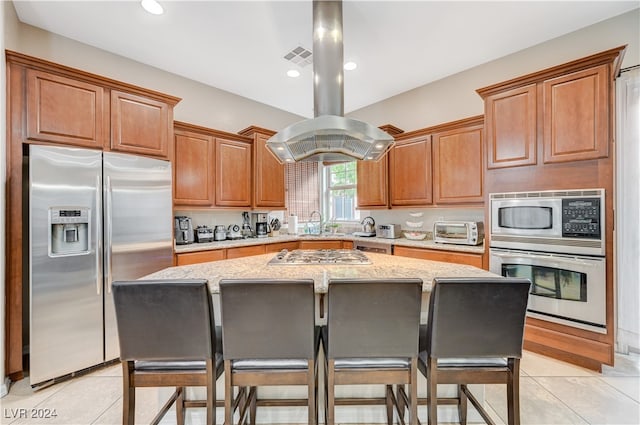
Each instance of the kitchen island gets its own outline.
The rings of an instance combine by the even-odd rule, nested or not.
[[[328,281],[333,278],[351,278],[356,279],[379,278],[421,278],[423,282],[423,292],[429,292],[434,277],[496,277],[493,273],[472,266],[373,253],[366,253],[372,264],[362,265],[315,264],[295,265],[271,265],[267,263],[277,254],[271,253],[261,255],[197,264],[170,267],[146,276],[149,279],[177,279],[200,278],[208,279],[211,292],[215,294],[219,292],[219,281],[223,278],[266,278],[277,279],[309,278],[314,280],[316,294],[326,293],[328,288]]]
[[[214,311],[216,323],[220,323],[219,310],[219,281],[224,278],[268,278],[272,279],[309,278],[314,280],[316,296],[316,323],[323,324],[326,320],[326,304],[322,301],[328,289],[328,281],[333,278],[351,278],[356,279],[379,278],[421,278],[423,282],[423,294],[421,322],[426,324],[429,295],[434,277],[496,277],[493,273],[472,266],[372,253],[366,253],[372,264],[354,265],[319,264],[299,265],[269,265],[269,261],[275,257],[275,253],[189,265],[171,267],[146,276],[145,279],[178,279],[201,278],[208,279],[214,302]],[[359,424],[386,423],[386,414],[383,406],[339,406],[336,410],[336,422]],[[301,423],[306,417],[306,407],[274,407],[272,408],[259,408],[258,423]],[[356,394],[377,397],[384,397],[384,386],[365,385],[339,388],[339,395],[343,397]],[[260,387],[259,397],[280,397],[285,396],[304,397],[306,389],[293,387]],[[446,422],[455,422],[457,418],[456,408],[452,406],[439,406],[439,417]],[[455,394],[455,388],[441,386],[438,391],[440,395],[450,396]],[[426,397],[425,379],[419,378],[419,397]],[[483,386],[470,386],[481,402],[484,394]],[[224,378],[217,381],[218,399],[224,396]],[[419,417],[426,421],[426,406],[419,406]],[[472,408],[469,412],[469,420],[474,422],[478,417]],[[222,420],[222,409],[218,409],[217,414],[218,420]],[[322,376],[319,380],[321,386],[323,382]],[[322,389],[319,398],[323,400]],[[321,418],[324,413],[320,410]]]

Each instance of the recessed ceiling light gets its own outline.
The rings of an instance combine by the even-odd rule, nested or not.
[[[344,69],[348,71],[354,70],[357,68],[357,64],[354,62],[348,62],[344,64]]]
[[[299,71],[295,69],[292,69],[287,71],[287,75],[290,77],[295,78],[300,76],[300,72]]]
[[[155,0],[142,0],[141,2],[141,6],[148,12],[155,15],[159,15],[163,14],[164,11],[162,6]]]
[[[377,149],[381,149],[385,146],[381,143],[379,143],[374,146],[376,150]]]

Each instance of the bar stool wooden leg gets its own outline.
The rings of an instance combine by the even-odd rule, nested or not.
[[[122,421],[123,425],[134,425],[135,415],[135,387],[132,386],[131,377],[133,370],[133,361],[126,361],[122,362],[123,372],[123,419]]]
[[[458,394],[459,402],[458,407],[459,421],[461,425],[467,425],[467,398],[464,390],[467,389],[466,385],[460,384],[462,385],[458,385]]]
[[[393,402],[392,395],[393,389],[392,385],[386,385],[385,391],[386,407],[387,419],[387,423],[388,425],[392,425],[393,423]]]
[[[437,371],[437,360],[434,358],[429,358],[427,366],[427,397],[429,401],[428,408],[428,425],[437,425]]]
[[[230,360],[224,360],[225,388],[225,425],[233,425],[233,400],[234,396],[231,375],[232,375],[231,368],[231,364]]]
[[[409,406],[410,414],[410,423],[413,425],[418,425],[417,410],[418,403],[417,402],[417,358],[413,358],[411,361],[410,370],[410,381],[411,379],[410,388]]]
[[[185,398],[185,387],[177,387],[176,389],[177,397],[175,402],[176,410],[177,425],[184,425],[185,419],[185,410],[184,406]]]
[[[507,393],[508,415],[508,425],[520,425],[519,382],[520,359],[516,358],[510,358],[508,364],[510,371],[510,376],[507,382]]]

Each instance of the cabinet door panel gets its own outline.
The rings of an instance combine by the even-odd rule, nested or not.
[[[254,207],[281,208],[285,208],[285,193],[284,170],[284,165],[279,163],[275,156],[270,152],[266,146],[266,142],[269,137],[262,135],[257,135],[254,142],[255,162],[255,192]]]
[[[597,67],[548,80],[543,83],[544,103],[544,163],[561,162],[602,158],[608,156],[609,139],[608,108],[609,89],[608,82],[608,68],[605,64]]]
[[[168,104],[144,97],[114,90],[111,93],[111,149],[125,152],[165,157],[169,156],[170,114]]]
[[[388,155],[386,155],[378,161],[357,161],[357,203],[358,208],[386,208],[388,205]]]
[[[249,256],[266,254],[265,245],[255,245],[257,246],[252,246],[233,248],[227,248],[226,258],[229,259],[239,258]]]
[[[537,117],[536,106],[536,85],[532,84],[527,86],[510,90],[490,96],[485,99],[485,109],[486,119],[485,123],[487,139],[487,165],[488,169],[536,164]]]
[[[295,241],[291,241],[293,242],[287,242],[268,244],[265,247],[266,254],[267,253],[279,252],[283,250],[283,249],[292,250],[298,249],[299,245],[299,242]]]
[[[215,202],[217,206],[242,207],[250,207],[251,203],[251,145],[247,143],[216,138],[215,159],[216,157],[216,191]]]
[[[483,186],[482,125],[445,132],[434,135],[433,142],[434,186],[434,199],[436,204],[475,203],[483,203]]]
[[[175,155],[174,168],[175,172],[174,189],[174,201],[176,205],[195,205],[210,206],[214,205],[213,176],[213,141],[211,137],[194,133],[175,131]]]
[[[427,136],[418,139],[399,142],[391,149],[389,163],[391,206],[416,206],[432,204],[432,169],[431,146],[431,137]]]
[[[26,73],[27,83],[27,109],[26,113],[27,129],[27,137],[30,139],[76,145],[85,147],[102,148],[104,141],[104,131],[105,120],[103,104],[104,92],[102,87],[51,74],[45,72],[28,69]]]
[[[482,255],[458,252],[448,251],[432,250],[426,249],[395,246],[394,251],[394,255],[428,260],[470,265],[481,268],[483,267]]]
[[[224,260],[225,258],[225,250],[210,250],[206,251],[201,251],[189,253],[182,253],[176,255],[176,260],[177,266],[196,264],[206,262]]]
[[[315,240],[313,241],[300,241],[299,245],[301,249],[342,249],[343,242],[339,240],[325,241],[319,241]]]

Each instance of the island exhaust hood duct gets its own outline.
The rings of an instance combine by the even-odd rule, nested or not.
[[[267,146],[281,162],[308,161],[330,161],[377,160],[383,157],[394,142],[393,137],[373,125],[360,121],[344,117],[343,55],[342,2],[313,0],[313,70],[314,92],[314,118],[298,122],[286,127],[267,141]]]

